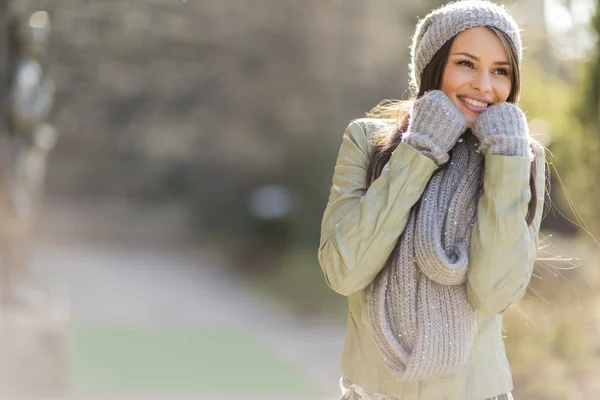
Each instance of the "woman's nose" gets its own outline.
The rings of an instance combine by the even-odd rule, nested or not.
[[[492,91],[492,83],[488,72],[482,70],[477,73],[473,78],[471,84],[473,88],[485,93]]]

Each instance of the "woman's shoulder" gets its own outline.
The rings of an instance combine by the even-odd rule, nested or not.
[[[347,132],[349,131],[357,135],[362,135],[368,143],[372,137],[374,133],[382,129],[394,128],[398,126],[398,120],[394,119],[368,118],[358,118],[360,119],[355,119],[350,122],[347,128]]]

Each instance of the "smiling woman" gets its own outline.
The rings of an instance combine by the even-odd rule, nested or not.
[[[524,294],[532,273],[543,206],[545,176],[543,148],[529,134],[525,114],[519,109],[521,46],[520,30],[505,9],[489,1],[462,0],[433,11],[418,23],[411,50],[411,83],[415,99],[403,102],[382,102],[363,119],[352,121],[345,132],[333,176],[333,183],[322,223],[319,260],[329,287],[348,298],[349,310],[340,384],[344,399],[455,400],[511,399],[512,380],[502,338],[502,313]]]

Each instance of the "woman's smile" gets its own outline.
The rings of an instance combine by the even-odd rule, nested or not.
[[[478,114],[484,112],[492,103],[488,101],[479,100],[473,97],[469,96],[460,96],[460,95],[456,97],[461,101],[461,106],[474,113]]]

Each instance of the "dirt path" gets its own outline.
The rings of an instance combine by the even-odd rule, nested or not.
[[[45,241],[36,247],[32,273],[36,279],[64,289],[69,294],[74,324],[89,324],[126,327],[146,330],[169,329],[197,331],[217,329],[237,335],[254,337],[274,354],[275,361],[287,365],[314,388],[310,398],[336,398],[337,394],[338,365],[343,337],[343,327],[308,323],[296,319],[287,314],[286,310],[251,291],[232,276],[217,258],[204,251],[180,247],[163,247],[152,245],[93,244],[77,242],[60,243]],[[211,394],[204,398],[229,400],[247,398],[227,395],[228,387],[223,387],[223,395],[211,387]],[[294,393],[283,393],[276,398],[294,396]],[[197,393],[200,399],[207,395]]]

